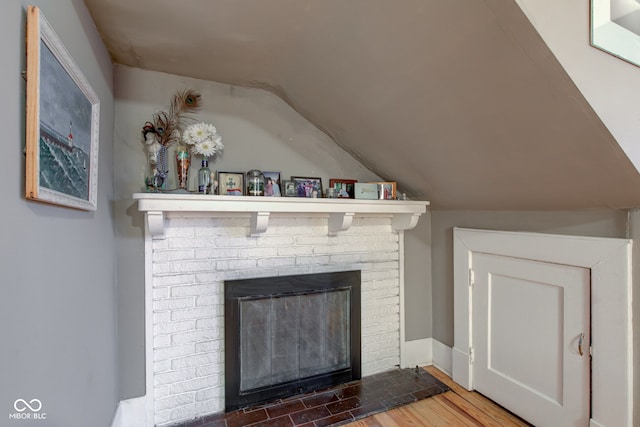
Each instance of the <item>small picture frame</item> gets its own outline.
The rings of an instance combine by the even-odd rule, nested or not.
[[[378,199],[378,185],[375,183],[354,183],[355,191],[355,199],[365,199],[374,200]]]
[[[357,183],[357,180],[347,179],[336,179],[332,178],[330,181],[330,188],[336,188],[337,198],[355,198],[355,183]]]
[[[61,41],[38,8],[29,5],[27,18],[26,109],[26,199],[85,210],[97,210],[98,157],[100,105],[99,98]]]
[[[281,172],[266,171],[262,171],[265,179],[264,196],[271,197],[279,197],[282,195],[281,178],[280,180]]]
[[[294,182],[291,180],[283,180],[282,183],[282,188],[283,196],[288,197],[295,197],[297,196]]]
[[[244,194],[244,173],[240,172],[220,172],[220,170],[217,174],[218,188],[218,195],[241,196]]]
[[[321,178],[313,177],[308,177],[292,176],[291,179],[293,181],[295,188],[295,197],[318,198],[322,197],[323,193],[322,186],[322,182]]]
[[[396,182],[373,182],[378,185],[378,199],[383,200],[395,200],[397,197],[397,192],[396,188],[397,188]]]

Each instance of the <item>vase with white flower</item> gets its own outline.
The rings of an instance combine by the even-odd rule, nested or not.
[[[198,192],[204,194],[211,193],[211,172],[208,166],[209,158],[214,156],[223,150],[222,139],[213,125],[205,123],[195,123],[186,128],[182,136],[183,142],[189,146],[192,154],[198,155],[202,157],[202,166],[198,173]]]
[[[147,191],[164,191],[167,186],[169,170],[169,148],[178,143],[187,124],[193,122],[192,116],[201,106],[201,95],[193,89],[175,92],[168,107],[154,113],[152,120],[146,122],[141,130],[148,156],[148,172],[145,177]],[[186,192],[186,175],[181,177],[180,174],[188,171],[189,161],[189,153],[180,152],[179,146],[177,152],[179,188]]]

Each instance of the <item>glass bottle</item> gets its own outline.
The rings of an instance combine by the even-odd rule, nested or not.
[[[247,195],[252,196],[264,196],[264,190],[265,180],[264,175],[261,171],[256,169],[253,169],[248,171],[246,175],[247,187]]]
[[[202,194],[208,194],[211,182],[211,171],[208,166],[208,159],[202,159],[202,166],[198,172],[198,192]]]

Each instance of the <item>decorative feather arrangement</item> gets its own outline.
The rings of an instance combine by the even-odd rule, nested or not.
[[[189,114],[198,110],[201,104],[201,95],[195,91],[190,89],[176,93],[173,97],[168,110],[157,112],[153,118],[153,125],[160,144],[166,147],[170,146],[171,144],[180,140],[181,134],[186,126],[186,122],[191,120]]]
[[[171,145],[176,142],[180,141],[182,133],[186,126],[191,123],[194,119],[189,115],[198,110],[201,104],[201,95],[194,90],[190,89],[178,92],[173,96],[168,109],[155,113],[151,122],[146,122],[142,129],[143,140],[147,146],[149,154],[149,161],[153,169],[154,181],[153,187],[161,188],[168,174],[167,148]]]

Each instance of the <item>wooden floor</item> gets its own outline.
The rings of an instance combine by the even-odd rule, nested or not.
[[[476,392],[469,392],[452,381],[446,374],[432,366],[425,368],[428,372],[447,385],[452,390],[399,408],[371,416],[345,425],[351,427],[377,427],[434,426],[531,426],[531,425]]]

